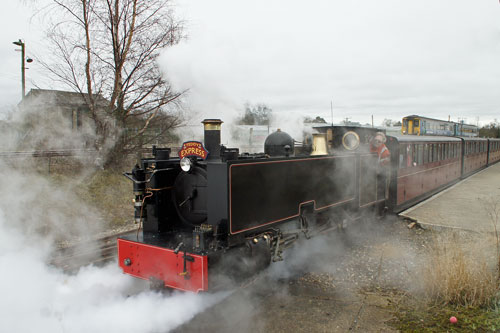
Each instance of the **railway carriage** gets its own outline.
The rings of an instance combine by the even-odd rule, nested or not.
[[[462,147],[463,147],[462,156],[462,179],[481,169],[487,166],[488,162],[488,139],[482,138],[462,138],[463,142]]]
[[[488,139],[488,165],[493,164],[499,161],[500,159],[500,139],[496,138],[492,138]]]
[[[479,130],[477,126],[463,123],[464,122],[456,122],[440,120],[416,115],[412,115],[403,118],[401,132],[404,135],[433,136],[446,136],[469,137],[478,137]]]
[[[461,176],[462,163],[461,159],[462,139],[450,137],[413,137],[403,136],[401,137],[389,137],[388,147],[391,152],[391,176],[389,200],[389,207],[395,212],[401,211],[439,191],[443,188],[459,180]]]

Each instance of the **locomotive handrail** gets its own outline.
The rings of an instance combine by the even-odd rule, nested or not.
[[[175,168],[165,168],[163,169],[156,169],[151,172],[151,177],[148,179],[143,181],[139,181],[134,178],[133,179],[133,174],[129,172],[124,172],[123,175],[130,180],[137,184],[142,184],[150,182],[153,176],[158,172],[172,170]]]
[[[141,184],[149,182],[149,180],[139,181],[134,178],[133,179],[132,173],[126,172],[124,172],[123,175],[130,180],[137,184]]]

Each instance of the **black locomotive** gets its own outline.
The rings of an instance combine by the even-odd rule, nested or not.
[[[282,250],[301,236],[308,237],[325,230],[339,227],[355,213],[385,204],[385,195],[376,189],[384,186],[377,175],[377,155],[369,151],[368,142],[377,130],[369,128],[353,128],[333,126],[320,127],[312,142],[296,147],[292,138],[284,132],[278,131],[269,135],[262,154],[240,154],[238,150],[220,145],[221,119],[208,119],[203,121],[205,129],[204,144],[195,141],[185,142],[176,157],[172,157],[169,148],[153,148],[153,157],[144,159],[127,175],[134,183],[135,220],[143,226],[137,237],[118,239],[118,263],[126,274],[151,281],[153,285],[197,292],[211,289],[221,280],[220,276],[243,277],[265,267],[273,261],[281,260]]]

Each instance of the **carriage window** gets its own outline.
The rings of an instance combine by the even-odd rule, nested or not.
[[[419,121],[420,120],[416,119],[414,121],[414,127],[418,127],[419,125]]]
[[[423,156],[423,162],[424,164],[429,162],[429,146],[428,144],[424,144],[423,147],[424,151]]]
[[[432,157],[433,162],[437,161],[438,154],[437,145],[438,144],[433,144],[433,159]]]
[[[418,146],[418,159],[417,164],[420,165],[423,163],[423,146],[424,145],[420,144]]]
[[[417,145],[414,144],[410,145],[411,151],[411,162],[414,167],[416,164],[417,157],[416,159],[417,154],[416,150],[416,146]]]
[[[407,167],[411,167],[413,163],[413,151],[411,143],[406,146],[407,152],[406,154],[407,158]]]
[[[442,160],[442,144],[438,144],[437,147],[438,145],[438,152],[437,159],[438,161]]]
[[[400,153],[399,158],[399,168],[401,169],[406,167],[406,153],[407,149],[406,146],[408,145],[400,144],[399,149]]]

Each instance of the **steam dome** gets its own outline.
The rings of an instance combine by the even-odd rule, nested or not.
[[[288,134],[278,129],[277,131],[269,135],[268,136],[265,141],[265,145],[264,150],[267,155],[272,156],[284,156],[293,155],[294,151],[294,141],[292,137]]]

